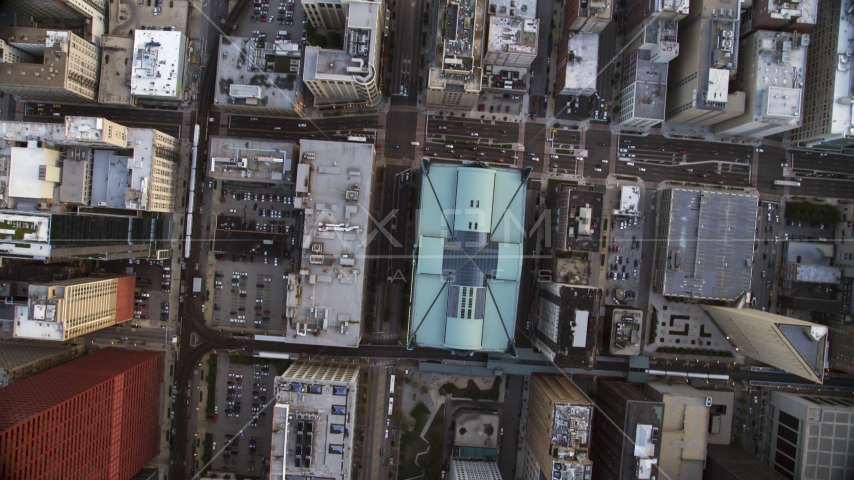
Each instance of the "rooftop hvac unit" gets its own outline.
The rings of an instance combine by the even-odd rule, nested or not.
[[[711,407],[713,402],[713,401],[712,397],[706,397],[705,400],[705,404],[707,407]]]

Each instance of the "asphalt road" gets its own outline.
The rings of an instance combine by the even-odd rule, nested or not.
[[[228,117],[228,136],[260,138],[271,138],[298,141],[303,138],[313,138],[318,140],[343,141],[350,135],[365,137],[367,142],[371,143],[375,141],[378,118],[376,114],[371,115],[340,117],[312,120],[300,118],[274,117],[257,117],[232,115]]]
[[[387,114],[387,124],[394,127],[386,130],[385,135],[384,154],[386,158],[400,159],[407,158],[411,159],[420,158],[419,148],[410,144],[416,140],[418,117],[416,112],[392,111]]]
[[[437,157],[441,159],[454,159],[468,161],[473,160],[513,165],[514,161],[512,157],[515,153],[521,161],[522,152],[513,149],[513,145],[518,141],[519,133],[519,124],[515,123],[486,120],[437,116],[429,116],[426,127],[427,132],[425,143],[419,147],[426,156]],[[446,148],[446,145],[454,145],[454,148]],[[471,135],[477,132],[477,136]],[[518,161],[514,164],[519,165]]]
[[[753,295],[756,296],[756,304],[751,308],[776,313],[776,304],[777,280],[780,273],[780,264],[783,247],[783,228],[785,224],[785,219],[783,213],[776,202],[761,202],[757,222],[756,245],[752,282]],[[771,220],[767,221],[769,213]],[[778,240],[775,244],[775,236]],[[769,203],[771,207],[769,211]]]
[[[418,93],[418,80],[420,68],[421,46],[421,39],[422,29],[426,27],[423,22],[423,16],[426,12],[425,7],[425,0],[406,1],[402,0],[392,3],[392,9],[395,13],[394,27],[393,27],[395,47],[391,52],[392,58],[391,64],[383,68],[391,68],[391,80],[388,94],[392,95],[392,105],[416,105]]]
[[[188,124],[183,126],[183,113],[175,110],[168,110],[141,108],[119,108],[96,105],[61,104],[34,102],[27,102],[24,107],[24,122],[32,122],[63,123],[65,116],[81,116],[102,117],[128,127],[135,128],[154,128],[164,133],[179,138],[181,128],[189,128]]]
[[[608,131],[594,130],[587,130],[585,133],[585,147],[588,151],[588,156],[585,162],[583,173],[585,177],[601,179],[605,179],[609,174],[612,163],[615,158],[614,153],[616,149],[611,144],[612,133]],[[602,163],[602,160],[608,160],[608,163]],[[600,168],[598,172],[594,169]]]
[[[389,468],[385,458],[385,452],[381,457],[380,450],[387,450],[386,445],[388,441],[385,437],[389,387],[389,381],[390,368],[386,366],[371,365],[368,371],[368,379],[369,387],[366,402],[366,413],[364,438],[361,443],[363,450],[361,478],[367,479],[378,478],[387,478],[387,474],[383,473]]]

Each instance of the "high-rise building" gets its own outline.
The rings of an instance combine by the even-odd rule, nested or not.
[[[110,35],[103,35],[100,40],[101,57],[98,93],[98,103],[112,105],[133,106],[137,105],[137,98],[131,94],[131,81],[133,69],[133,64],[130,60],[134,53],[134,38],[123,35],[118,36]],[[122,60],[128,58],[127,62]]]
[[[556,216],[556,225],[553,229],[551,244],[556,250],[563,252],[573,252],[582,251],[595,252],[600,249],[600,243],[604,194],[591,188],[574,184],[560,184],[548,190],[547,205],[551,212],[553,221]]]
[[[0,444],[0,478],[25,480],[119,478],[130,479],[159,452],[160,428],[159,424],[164,360],[163,352],[125,350],[110,347],[73,360],[0,389]]]
[[[709,444],[718,444],[729,445],[732,434],[734,392],[719,389],[701,390],[686,384],[648,383],[644,385],[645,394],[654,401],[663,403],[663,418],[660,434],[655,438],[661,443],[657,478],[666,478],[688,480],[701,478]]]
[[[795,129],[801,125],[804,87],[804,69],[807,63],[807,46],[809,42],[809,35],[803,34],[760,30],[741,40],[739,48],[740,66],[732,85],[738,91],[744,92],[746,101],[744,113],[719,123],[715,127],[716,134],[721,135],[761,138]]]
[[[374,106],[381,100],[380,67],[382,52],[381,47],[382,3],[373,2],[351,1],[347,11],[347,25],[343,35],[344,45],[342,50],[322,48],[309,46],[305,47],[302,80],[315,97],[315,107]]]
[[[93,102],[97,100],[96,90],[99,72],[100,54],[96,46],[71,32],[17,27],[0,27],[0,37],[9,45],[30,55],[33,63],[4,63],[0,69],[0,90],[27,99],[54,101]],[[19,61],[29,58],[17,57]]]
[[[471,110],[476,104],[482,88],[483,65],[484,31],[482,27],[486,9],[484,0],[440,0],[440,10],[445,12],[445,23],[439,22],[435,49],[427,80],[426,102],[428,107]],[[405,90],[409,87],[401,86]]]
[[[514,67],[525,69],[529,68],[537,55],[540,23],[537,17],[537,0],[500,0],[490,3],[487,24],[487,33],[484,63],[487,75],[501,75],[501,66]]]
[[[218,109],[231,113],[298,117],[304,115],[304,104],[303,83],[298,79],[302,68],[300,43],[279,41],[268,42],[261,38],[228,36],[222,35],[220,39],[220,53],[218,57],[217,80],[218,87],[214,94],[214,103]],[[261,65],[265,65],[263,74],[266,81],[250,83]]]
[[[654,476],[661,478],[655,471],[661,449],[661,433],[664,417],[664,404],[653,400],[635,385],[621,381],[600,381],[597,396],[597,404],[600,410],[593,424],[590,458],[595,465],[592,476],[592,480],[649,480]],[[611,422],[616,422],[616,428]]]
[[[502,480],[498,465],[493,461],[481,461],[457,459],[455,458],[451,460],[450,480]]]
[[[570,285],[551,282],[539,282],[538,288],[531,314],[533,325],[532,335],[534,344],[540,349],[545,356],[561,366],[579,366],[585,364],[593,353],[595,333],[598,328],[599,308],[602,292],[599,288],[580,285]]]
[[[762,416],[765,428],[764,447],[759,449],[765,462],[787,479],[801,480],[850,479],[854,476],[854,450],[850,433],[854,426],[854,395],[840,396],[772,391],[767,414]]]
[[[689,14],[689,0],[629,0],[628,5],[626,21],[626,30],[628,38],[632,38],[639,32],[636,30],[642,27],[646,29],[646,24],[656,23],[660,21],[671,22],[678,22],[684,18]]]
[[[791,137],[793,142],[801,142],[809,146],[820,146],[828,148],[850,148],[854,143],[854,112],[851,107],[854,103],[854,88],[851,83],[851,78],[848,60],[854,52],[854,13],[851,9],[852,1],[818,1],[818,17],[816,27],[810,30],[810,54],[807,59],[803,111],[803,120],[801,128],[793,131]]]
[[[610,22],[612,18],[613,2],[602,0],[569,0],[563,3],[562,21],[560,25],[561,31],[560,35],[555,41],[558,46],[556,73],[556,91],[564,95],[591,95],[595,89],[595,81],[589,78],[584,79],[584,87],[572,87],[578,82],[579,70],[575,64],[581,62],[591,65],[595,73],[598,65],[594,58],[598,59],[598,35]],[[573,40],[579,34],[583,34],[581,38]]]
[[[690,14],[679,22],[679,56],[670,62],[665,119],[670,122],[712,125],[744,113],[744,92],[729,92],[729,82],[739,66],[738,45],[741,7],[726,0],[690,0]]]
[[[597,77],[599,65],[599,43],[600,39],[598,33],[581,32],[572,34],[566,42],[564,56],[559,56],[556,74],[556,91],[558,95],[581,96],[591,96],[596,90],[595,78]]]
[[[822,384],[826,357],[826,339],[828,327],[792,318],[748,308],[735,308],[706,305],[701,306],[705,310],[741,354],[814,382]]]
[[[61,258],[85,258],[107,260],[135,258],[163,258],[160,252],[168,249],[172,234],[172,221],[156,218],[144,218],[136,216],[102,215],[90,215],[82,213],[55,214],[39,212],[3,211],[0,215],[0,257],[42,260]]]
[[[854,374],[854,323],[849,313],[848,315],[830,315],[827,321],[829,346],[828,358],[831,370],[839,371]]]
[[[752,275],[753,241],[745,241],[754,237],[758,205],[758,197],[751,195],[671,188],[660,192],[658,198],[656,251],[653,270],[653,285],[656,292],[666,296],[699,299],[733,301],[750,288]]]
[[[132,60],[131,83],[131,95],[141,100],[154,100],[177,101],[185,100],[183,85],[185,61],[185,57],[187,50],[187,38],[182,31],[136,29],[134,33],[134,52]]]
[[[614,4],[605,0],[569,0],[563,4],[562,38],[567,39],[569,31],[587,33],[600,33],[611,22]]]
[[[64,343],[60,344],[28,340],[0,340],[0,388],[54,367],[79,357],[86,353],[84,344]]]
[[[627,56],[622,63],[620,108],[618,123],[626,127],[645,128],[651,128],[664,120],[664,112],[666,104],[667,81],[668,63],[652,61],[650,50],[638,49]],[[655,26],[667,26],[663,21],[655,23]]]
[[[417,230],[418,246],[414,269],[408,347],[423,346],[461,351],[515,352],[514,334],[522,261],[525,189],[531,169],[489,168],[472,165],[434,163],[422,159],[422,177],[425,187],[421,191],[420,205],[421,213]]]
[[[331,1],[327,0],[320,1],[316,0],[307,0],[302,2],[304,13],[313,26],[317,28],[321,28],[332,31],[343,31],[347,22],[346,13],[351,0],[335,0]]]
[[[800,0],[796,2],[788,2],[784,0],[754,0],[751,8],[746,9],[743,13],[741,32],[742,38],[749,35],[758,30],[768,30],[806,33],[816,26],[818,12],[819,0]]]
[[[707,452],[706,466],[703,475],[703,480],[786,480],[786,477],[771,469],[768,465],[757,459],[753,455],[746,452],[742,447],[733,445],[708,445]]]
[[[134,293],[137,278],[132,275],[100,275],[94,276],[48,282],[41,284],[33,283],[29,284],[27,306],[18,306],[15,313],[14,336],[20,338],[60,341],[64,341],[133,319]]]
[[[294,362],[283,375],[275,378],[275,387],[276,402],[273,409],[273,426],[270,459],[270,480],[278,480],[303,475],[326,479],[345,480],[350,478],[352,461],[357,392],[359,369],[357,365],[342,363]]]
[[[43,20],[50,22],[58,20],[63,21],[78,21],[83,29],[85,39],[97,45],[101,36],[106,33],[106,0],[8,0],[4,2],[4,6],[22,17],[31,17],[36,21]]]
[[[555,480],[586,479],[590,477],[593,464],[589,457],[589,453],[593,405],[562,375],[533,374],[531,378],[527,422],[527,445],[525,473],[525,480],[537,480],[541,478],[549,478]]]

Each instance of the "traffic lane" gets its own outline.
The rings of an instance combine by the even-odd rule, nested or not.
[[[712,168],[702,171],[695,169],[690,172],[681,167],[664,165],[653,163],[634,161],[634,165],[628,165],[629,162],[619,161],[616,165],[616,173],[622,175],[633,175],[652,182],[661,182],[667,180],[673,180],[699,183],[746,187],[748,183],[746,173],[740,172],[728,172],[724,171],[720,174],[714,174]]]
[[[340,118],[334,119],[312,120],[301,118],[263,117],[240,116],[232,115],[228,118],[232,127],[265,128],[273,129],[277,127],[282,130],[301,132],[312,131],[337,131],[375,129],[379,126],[378,118],[374,116],[358,118]]]
[[[850,199],[854,197],[854,181],[848,180],[815,179],[807,178],[802,178],[800,187],[789,187],[789,194],[794,194],[812,196]],[[778,195],[781,192],[777,191]]]
[[[178,124],[182,123],[183,113],[174,110],[139,108],[124,108],[97,106],[27,102],[25,106],[25,112],[31,110],[41,117],[40,113],[46,113],[46,116],[62,117],[67,116],[88,116],[103,117],[113,121],[132,119],[158,121],[165,124],[170,123]],[[59,115],[48,115],[48,112],[61,114]],[[43,111],[38,111],[38,108],[43,108]]]
[[[686,158],[690,161],[695,159],[732,160],[739,158],[752,158],[753,148],[748,146],[710,142],[701,142],[667,138],[659,135],[650,135],[645,137],[641,136],[621,136],[619,143],[619,148],[625,148],[629,150],[636,150],[657,152],[665,156],[678,155],[680,151],[686,151]],[[627,148],[631,145],[635,148]]]
[[[854,156],[836,153],[813,151],[802,149],[790,149],[793,160],[794,167],[807,166],[819,166],[824,170],[835,171],[841,173],[849,173],[854,174]]]
[[[514,123],[498,122],[494,124],[471,121],[461,121],[457,119],[446,120],[438,118],[434,116],[429,118],[427,132],[439,135],[452,135],[471,136],[471,133],[477,133],[481,136],[504,138],[512,138],[514,143],[518,137],[519,125]]]
[[[773,193],[779,195],[784,193],[782,188],[774,189],[773,181],[784,179],[783,172],[784,167],[780,165],[785,162],[785,149],[773,146],[762,146],[762,152],[758,152],[758,165],[757,188],[759,188],[761,193]]]

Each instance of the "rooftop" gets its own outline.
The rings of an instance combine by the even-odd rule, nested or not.
[[[551,190],[549,196],[549,202],[553,212],[557,212],[557,226],[554,231],[553,245],[556,249],[566,251],[582,251],[597,252],[600,247],[601,228],[603,214],[602,209],[604,194],[589,187],[585,187],[572,184],[563,184],[556,187],[557,191]]]
[[[489,413],[482,411],[476,411],[468,410],[463,413],[458,415],[455,421],[453,445],[457,447],[498,448],[499,442],[499,436],[500,418],[497,413]]]
[[[838,52],[837,68],[832,71],[833,100],[831,104],[832,110],[830,132],[847,135],[854,135],[854,106],[842,100],[854,97],[854,81],[850,55],[854,55],[854,13],[842,8],[840,20],[833,25],[838,28],[837,43],[836,47],[832,48],[832,52]]]
[[[283,40],[270,43],[254,38],[221,36],[221,43],[217,66],[217,86],[215,90],[215,103],[222,105],[237,105],[256,106],[261,108],[292,109],[303,102],[302,93],[297,81],[300,70],[300,44]]]
[[[101,56],[98,103],[111,104],[132,105],[134,101],[131,91],[131,81],[133,64],[130,60],[134,52],[134,39],[126,36],[103,35],[100,40]]]
[[[556,87],[561,94],[591,94],[596,88],[595,80],[597,76],[599,44],[600,39],[598,33],[579,33],[568,40],[568,50],[566,68],[565,85],[560,85]]]
[[[42,142],[47,146],[54,146],[58,145],[69,146],[79,145],[84,146],[124,147],[125,143],[121,137],[122,131],[127,130],[123,126],[99,117],[88,117],[66,116],[63,123],[0,121],[0,139],[15,142],[35,141]],[[105,130],[113,135],[104,135]]]
[[[638,310],[622,309],[618,308],[613,311],[611,323],[611,337],[610,352],[615,355],[638,355],[640,352],[640,336],[643,330],[643,312]]]
[[[311,80],[356,81],[362,83],[368,83],[377,74],[376,70],[378,62],[376,48],[378,23],[381,4],[374,2],[351,2],[348,6],[347,26],[344,35],[344,46],[343,50],[322,49],[318,47],[306,47],[305,52],[306,67],[304,71],[304,79]]]
[[[487,50],[496,52],[509,53],[522,53],[536,55],[537,51],[539,20],[534,18],[510,17],[495,15],[490,15],[488,30],[489,34]]]
[[[659,232],[664,227],[666,236],[657,248],[656,264],[656,281],[663,285],[659,293],[668,296],[679,296],[697,299],[716,299],[731,301],[750,288],[758,198],[752,195],[672,188],[672,198],[668,198],[666,193],[659,196],[661,208],[658,221]]]
[[[294,158],[294,145],[291,141],[279,140],[250,139],[213,136],[210,143],[210,176],[215,178],[244,181],[281,182],[293,181],[292,174]]]
[[[744,355],[819,384],[823,382],[824,368],[827,353],[826,348],[826,337],[828,327],[788,317],[748,308],[740,309],[707,305],[701,306],[726,334],[729,341],[741,351]]]
[[[370,196],[374,157],[373,145],[309,140],[302,139],[300,143],[301,159],[297,176],[298,185],[306,185],[306,195],[297,197],[306,213],[301,242],[302,255],[294,317],[289,328],[295,328],[296,337],[288,335],[288,342],[357,347],[361,334],[361,319],[365,264],[368,239]]]
[[[812,265],[830,266],[834,255],[833,250],[833,246],[825,243],[791,242],[786,242],[785,247],[785,262]]]
[[[624,81],[634,81],[633,101],[634,117],[646,119],[654,119],[663,120],[665,111],[667,86],[668,64],[650,61],[648,51],[637,51],[638,56],[633,77]]]
[[[661,444],[659,468],[673,478],[702,478],[708,440],[707,433],[710,408],[705,403],[706,396],[687,384],[671,385],[659,383],[647,383],[647,390],[653,398],[659,397],[664,404],[664,417],[661,430]]]
[[[504,17],[514,17],[522,19],[537,19],[537,0],[487,0],[489,5],[487,15],[496,15]]]
[[[791,2],[787,0],[767,0],[767,15],[772,19],[787,21],[795,20],[795,28],[797,28],[797,24],[815,25],[818,20],[818,8],[819,0],[800,0],[796,2]],[[845,9],[843,9],[843,15],[845,15]]]
[[[568,365],[575,365],[578,360],[586,360],[591,354],[596,345],[596,333],[598,326],[599,308],[602,291],[597,287],[569,285],[543,281],[540,285],[538,296],[534,299],[534,311],[533,340],[537,347],[541,349],[546,356],[554,360],[559,366]]]
[[[430,70],[430,86],[440,88],[439,85],[448,83],[462,90],[479,90],[481,85],[484,25],[483,18],[485,9],[483,0],[462,0],[458,2],[451,0],[441,0],[440,9],[446,9],[444,25],[437,25],[438,30],[435,61]],[[444,31],[444,39],[440,33]]]
[[[636,216],[640,215],[640,189],[636,186],[621,186],[620,209],[614,212],[615,215],[632,216]]]
[[[833,284],[837,285],[841,283],[842,273],[841,269],[837,267],[816,265],[798,264],[789,264],[787,268],[794,268],[794,276],[793,280],[797,282],[803,282],[829,284]]]
[[[186,46],[186,38],[182,32],[178,31],[146,30],[137,29],[134,33],[134,45],[133,64],[131,82],[131,94],[140,97],[183,98],[182,79],[184,67],[184,58]]]
[[[353,448],[357,382],[359,370],[357,366],[346,364],[329,364],[296,362],[282,375],[275,378],[275,400],[273,426],[271,442],[271,480],[281,480],[302,474],[338,480],[349,479]]]
[[[463,351],[512,351],[522,259],[525,189],[530,169],[495,168],[481,163],[457,164],[434,163],[422,158],[423,187],[420,200],[421,213],[418,228],[418,244],[410,321],[409,347],[425,346]]]
[[[26,147],[12,147],[9,169],[9,182],[7,195],[12,198],[19,199],[25,199],[39,201],[43,199],[52,200],[54,196],[54,190],[61,181],[62,162],[59,150],[39,147],[33,142]]]
[[[757,51],[758,59],[745,65],[744,73],[740,75],[746,82],[755,82],[755,100],[752,111],[746,112],[751,118],[774,124],[788,125],[794,128],[800,125],[804,88],[804,71],[806,67],[808,35],[768,31],[758,31],[745,39],[743,43],[753,43],[752,47],[745,44],[741,47]]]

